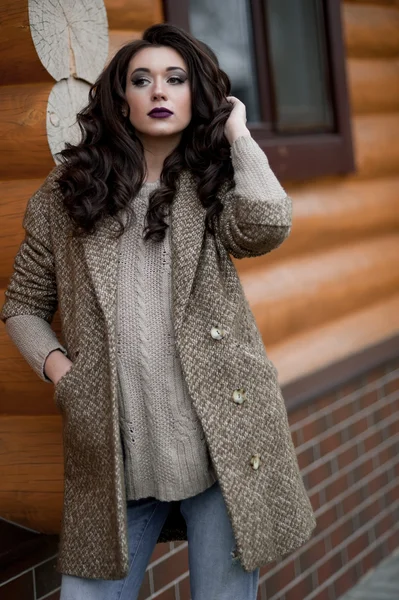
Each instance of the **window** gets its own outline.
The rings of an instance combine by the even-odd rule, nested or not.
[[[274,99],[276,107],[275,122],[276,131],[292,133],[301,132],[334,132],[334,119],[331,92],[329,82],[329,70],[325,34],[325,22],[322,3],[317,0],[303,0],[297,2],[290,0],[269,0],[266,5],[266,26],[268,30],[271,69],[274,82]]]
[[[211,46],[217,55],[221,66],[228,74],[232,83],[232,94],[241,99],[247,107],[248,126],[253,136],[265,151],[276,174],[283,179],[299,180],[318,176],[352,172],[354,166],[340,9],[339,3],[334,0],[228,0],[222,3],[211,0],[164,0],[166,20],[182,27]]]

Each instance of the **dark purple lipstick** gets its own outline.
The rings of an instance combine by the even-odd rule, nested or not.
[[[174,114],[171,111],[164,107],[159,107],[151,110],[147,115],[153,118],[165,118],[169,117]]]

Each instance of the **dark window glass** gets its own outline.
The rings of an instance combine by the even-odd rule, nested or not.
[[[266,14],[266,24],[269,42],[271,74],[273,84],[275,108],[275,130],[282,133],[329,132],[334,130],[334,120],[330,89],[326,43],[326,33],[325,16],[323,12],[323,3],[318,0],[265,0]]]
[[[248,122],[255,122],[260,121],[259,101],[250,11],[249,0],[228,0],[228,2],[215,2],[215,0],[189,0],[189,19],[190,31],[199,39],[209,45],[216,54],[220,63],[220,67],[228,74],[232,84],[231,94],[239,98],[246,105]]]
[[[340,1],[332,0],[163,0],[166,20],[191,32],[210,46],[218,56],[221,65],[232,81],[232,94],[242,100],[247,108],[248,125],[252,135],[265,152],[276,175],[281,178],[301,181],[320,176],[353,172],[355,168],[351,127],[351,117],[346,72],[346,59]]]

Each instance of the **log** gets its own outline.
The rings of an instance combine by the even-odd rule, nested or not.
[[[43,533],[60,533],[64,482],[62,435],[62,416],[14,416],[0,415],[0,436],[2,443],[2,451],[0,455],[0,515],[4,518]]]
[[[351,57],[367,57],[371,58],[386,57],[397,57],[399,54],[399,11],[395,7],[356,3],[352,4],[344,3],[343,9],[344,37],[348,55]]]
[[[28,84],[13,86],[0,86],[0,104],[2,108],[0,115],[0,128],[2,132],[0,139],[0,180],[19,179],[22,175],[26,178],[39,178],[44,179],[55,164],[48,145],[46,130],[46,117],[48,97],[53,85],[52,83]]]
[[[104,66],[108,53],[108,31],[107,16],[103,0],[90,0],[90,2],[77,2],[73,0],[65,0],[57,2],[50,0],[28,0],[29,12],[29,22],[33,41],[39,58],[50,75],[57,81],[73,76],[90,83],[94,82]]]
[[[336,362],[340,361],[377,344],[391,337],[399,334],[399,293],[371,305],[330,322],[286,339],[275,345],[269,347],[268,354],[278,369],[280,385],[286,385],[300,378],[315,372]]]
[[[29,25],[28,0],[3,0],[0,5],[0,80],[2,85],[13,85],[29,81],[33,83],[53,81],[51,77],[41,62],[38,56],[33,42]]]
[[[54,385],[41,380],[26,361],[8,335],[5,324],[0,323],[0,387],[1,391],[0,406],[0,413],[11,415],[58,415],[59,411],[54,402]],[[53,327],[61,342],[59,312],[53,322]],[[1,295],[1,302],[4,296],[4,290]]]
[[[397,0],[345,0],[346,5],[347,4],[371,4],[377,6],[396,6],[397,4]]]
[[[351,176],[354,179],[368,179],[393,175],[398,174],[399,162],[399,122],[398,113],[394,113],[371,115],[359,115],[353,118],[352,124],[355,148],[355,155],[357,166],[357,172]]]
[[[348,72],[348,76],[351,99],[352,110],[354,114],[386,113],[399,111],[399,59],[365,59],[351,58],[347,60]]]
[[[2,223],[1,250],[2,259],[0,262],[0,287],[4,287],[5,283],[8,279],[12,272],[15,255],[24,236],[24,231],[22,226],[22,222],[28,201],[35,191],[38,190],[44,179],[22,179],[0,181],[0,222]]]
[[[239,274],[251,271],[258,271],[285,260],[310,252],[323,251],[334,246],[342,246],[350,242],[396,231],[399,227],[398,197],[399,193],[399,177],[366,181],[337,178],[332,181],[315,180],[306,184],[284,186],[293,201],[293,226],[290,235],[281,246],[268,254],[248,259],[233,259]]]
[[[364,181],[358,180],[338,181],[333,185],[316,182],[296,189],[288,190],[293,198],[293,226],[291,235],[282,246],[282,251],[285,245],[287,256],[296,257],[300,254],[336,247],[346,246],[348,242],[362,241],[366,243],[376,236],[382,237],[397,232],[399,225],[398,197],[399,193],[399,177]]]
[[[72,78],[53,84],[30,84],[0,87],[0,103],[3,109],[0,115],[0,126],[3,132],[0,141],[0,179],[7,180],[20,178],[22,171],[25,178],[45,178],[58,160],[52,157],[64,146],[66,141],[76,142],[80,133],[76,120],[76,113],[87,104],[89,85],[85,82]]]
[[[112,30],[109,35],[109,51],[107,59],[107,64],[120,48],[124,45],[135,40],[141,39],[142,35],[142,32],[137,30],[132,31],[128,30]]]
[[[90,86],[84,81],[69,77],[68,79],[57,82],[53,87],[50,93],[48,100],[46,126],[48,143],[55,162],[59,163],[60,161],[56,154],[64,148],[67,141],[73,144],[77,144],[81,140],[81,135],[76,118],[77,113],[85,107],[89,101],[88,97]]]
[[[275,344],[307,330],[322,326],[343,316],[352,313],[394,294],[399,288],[399,272],[397,265],[399,242],[399,236],[397,232],[392,234],[359,241],[339,247],[310,253],[281,262],[261,272],[257,271],[246,273],[241,276],[241,281],[266,346]]]
[[[109,29],[113,32],[113,30],[124,30],[143,31],[148,27],[155,23],[160,23],[164,21],[163,9],[161,0],[140,0],[140,2],[128,0],[105,0]]]

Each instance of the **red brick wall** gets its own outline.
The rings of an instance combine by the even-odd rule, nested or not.
[[[399,546],[399,360],[374,370],[326,396],[318,399],[289,414],[291,429],[305,483],[316,513],[318,525],[310,541],[289,557],[261,568],[258,600],[334,600],[355,584],[360,577]],[[146,572],[139,600],[190,600],[187,542],[176,542],[169,544],[159,544],[154,551]],[[55,558],[43,562],[44,557],[36,561],[30,560],[28,572],[26,561],[19,572],[16,564],[12,569],[12,579],[0,578],[0,597],[4,600],[15,600],[15,590],[18,589],[18,600],[59,600],[59,591],[47,596],[60,583],[54,571]],[[36,580],[41,573],[41,588],[47,595],[40,595]]]
[[[376,565],[399,544],[399,361],[377,369],[334,392],[289,415],[292,433],[305,484],[316,512],[318,525],[310,541],[290,557],[263,570],[260,580],[259,600],[334,600],[354,585],[367,570]]]

